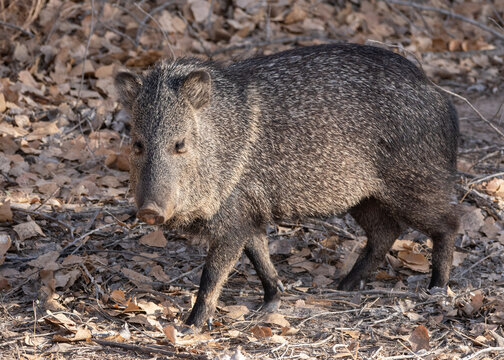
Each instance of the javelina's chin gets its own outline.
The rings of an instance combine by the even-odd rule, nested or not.
[[[182,229],[190,223],[190,219],[183,215],[178,214],[173,216],[170,219],[166,220],[162,227],[164,227],[168,229]]]

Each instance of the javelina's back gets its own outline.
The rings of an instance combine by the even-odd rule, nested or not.
[[[379,48],[345,44],[301,48],[267,57],[255,58],[231,65],[226,71],[239,83],[247,83],[248,104],[256,102],[259,133],[254,152],[249,158],[250,178],[243,177],[246,188],[252,183],[268,194],[265,200],[276,217],[286,217],[336,213],[344,211],[366,197],[375,196],[409,202],[413,200],[407,192],[403,199],[395,199],[397,188],[408,189],[415,194],[421,194],[437,184],[442,188],[450,187],[449,179],[454,175],[458,130],[456,114],[449,100],[435,88],[418,68],[405,58]],[[235,120],[242,121],[239,115]]]
[[[180,59],[171,63],[164,61],[143,77],[127,73],[119,74],[116,81],[121,98],[132,114],[131,186],[135,192],[139,218],[151,224],[163,223],[207,236],[209,240],[209,251],[195,305],[186,323],[201,326],[213,313],[223,283],[243,250],[251,261],[264,287],[266,308],[273,309],[279,304],[279,278],[270,260],[264,225],[277,219],[336,214],[348,210],[366,232],[368,240],[365,248],[351,271],[339,284],[340,289],[352,289],[375,270],[405,226],[411,226],[430,236],[434,242],[431,286],[445,286],[448,280],[458,219],[450,200],[456,161],[458,126],[456,112],[446,96],[436,89],[416,66],[401,56],[379,48],[357,45],[342,44],[308,47],[238,62],[227,67],[195,59]]]

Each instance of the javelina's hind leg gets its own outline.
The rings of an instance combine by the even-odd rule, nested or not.
[[[446,197],[438,196],[440,197],[432,197],[439,203],[433,204],[429,204],[428,208],[424,208],[415,210],[414,207],[410,208],[411,216],[410,225],[416,228],[425,234],[431,237],[433,242],[432,261],[432,277],[428,288],[446,286],[449,280],[450,269],[453,261],[454,242],[456,233],[458,228],[458,211],[456,205],[448,205],[448,199],[442,203],[438,199],[442,199]]]
[[[359,285],[360,281],[367,278],[379,265],[384,259],[386,254],[401,232],[401,227],[399,224],[375,198],[369,198],[364,200],[350,210],[350,213],[367,234],[367,243],[352,269],[339,284],[338,289],[343,290],[350,290],[355,288]]]
[[[200,282],[200,286],[195,304],[188,318],[185,323],[188,325],[195,325],[195,327],[201,327],[213,314],[223,285],[227,279],[229,273],[232,269],[243,251],[243,243],[234,239],[219,239],[217,240],[211,240],[209,250],[203,270]]]
[[[245,245],[245,253],[253,265],[262,283],[264,290],[264,304],[262,308],[264,311],[273,312],[277,310],[280,304],[280,294],[278,288],[281,284],[274,266],[271,261],[269,253],[267,237],[263,234],[257,235],[252,237]]]
[[[447,285],[449,278],[450,269],[452,264],[455,236],[458,228],[458,221],[459,215],[457,205],[450,205],[450,194],[445,183],[433,181],[424,181],[424,185],[422,188],[421,181],[417,182],[417,187],[415,192],[408,192],[406,193],[398,191],[394,192],[395,196],[389,199],[391,205],[400,218],[402,222],[420,231],[431,238],[433,242],[432,261],[432,276],[429,288],[435,287],[443,287]],[[404,191],[404,186],[400,189]]]
[[[450,269],[453,261],[453,255],[455,235],[456,227],[449,229],[449,226],[444,225],[444,232],[434,232],[430,234],[433,241],[432,264],[432,274],[431,281],[428,288],[437,287],[442,287],[446,286],[449,280]],[[448,215],[446,220],[451,222],[451,224],[457,223],[457,219],[452,216]]]

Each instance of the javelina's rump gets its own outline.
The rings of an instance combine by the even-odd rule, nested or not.
[[[445,286],[449,277],[457,219],[454,208],[449,204],[455,170],[458,127],[456,112],[447,97],[436,89],[416,66],[401,56],[379,48],[346,44],[307,47],[243,61],[224,67],[215,62],[187,59],[161,63],[143,77],[121,72],[115,81],[122,101],[132,114],[131,186],[135,193],[139,218],[151,224],[165,224],[208,237],[209,250],[196,303],[186,323],[201,326],[212,314],[223,284],[243,250],[249,258],[264,286],[264,299],[271,309],[279,304],[278,276],[270,260],[264,226],[278,219],[327,216],[348,210],[367,233],[367,244],[352,270],[340,283],[339,289],[351,289],[375,270],[396,238],[406,226],[414,227],[431,237],[434,244],[431,286]]]

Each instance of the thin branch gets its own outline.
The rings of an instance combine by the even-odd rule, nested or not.
[[[480,183],[489,179],[496,178],[494,177],[504,176],[504,172],[501,172],[497,173],[486,176],[485,177],[473,180],[466,184],[468,185],[472,185],[478,183]]]
[[[503,138],[504,138],[504,133],[498,128],[489,120],[480,113],[471,103],[471,102],[464,97],[460,95],[443,88],[440,86],[436,84],[431,81],[432,84],[439,89],[463,101],[470,106],[473,111],[478,115],[480,119],[486,123],[496,132]]]
[[[116,225],[115,223],[109,223],[111,224],[106,224],[104,225],[87,232],[74,240],[62,249],[62,253],[63,253],[69,248],[78,243],[85,238],[90,235],[111,226]],[[72,255],[77,251],[79,250],[82,245],[83,244],[79,244],[75,250],[71,253]]]
[[[175,60],[176,56],[172,47],[169,40],[168,36],[164,30],[161,26],[161,24],[152,16],[153,15],[144,11],[141,6],[136,3],[135,2],[135,5],[141,12],[145,13],[148,18],[149,18],[155,23],[165,39],[168,47],[172,56],[172,59]],[[168,2],[159,7],[165,7],[166,4],[170,4],[170,2]],[[138,37],[137,40],[135,41],[138,41]]]
[[[100,22],[100,24],[108,30],[128,40],[132,45],[136,47],[137,46],[135,42],[135,40],[125,33],[118,30],[113,27],[106,24],[107,23]]]
[[[484,116],[482,115],[480,111],[473,106],[471,102],[464,97],[451,91],[447,90],[433,82],[432,80],[428,79],[429,83],[438,89],[463,101],[477,114],[480,119],[486,123],[497,133],[504,139],[504,133],[500,129]],[[422,66],[422,63],[415,54],[411,52],[406,50],[401,46],[384,43],[380,41],[372,40],[368,40],[369,42],[374,43],[380,44],[390,48],[397,48],[408,53],[409,54],[414,57],[420,68],[425,75],[425,72]],[[386,1],[396,1],[394,0],[383,0]]]
[[[205,355],[198,355],[194,354],[169,351],[157,347],[149,346],[141,346],[129,344],[115,342],[103,340],[93,339],[92,341],[99,344],[103,346],[116,347],[122,348],[128,350],[146,354],[160,354],[170,356],[175,358],[192,359],[199,359],[206,360],[209,358]]]
[[[386,3],[413,7],[421,10],[437,12],[468,23],[480,28],[490,33],[500,39],[504,40],[504,33],[502,33],[485,25],[467,17],[461,15],[452,11],[434,7],[424,5],[412,2],[397,0],[381,0],[386,2]]]
[[[322,294],[326,293],[330,293],[339,296],[354,296],[359,294],[368,296],[391,297],[403,297],[417,299],[421,300],[429,297],[428,294],[417,293],[411,292],[390,290],[382,289],[384,290],[378,289],[372,290],[350,291],[345,291],[329,289],[325,289],[319,292],[323,293]]]
[[[462,360],[470,360],[476,358],[480,355],[489,352],[494,352],[492,351],[498,352],[502,354],[504,351],[504,347],[490,347],[478,351],[468,356],[461,359]]]
[[[22,28],[14,24],[9,23],[2,21],[0,21],[0,26],[2,26],[10,28],[17,30],[30,37],[33,38],[35,35],[29,31]]]
[[[191,270],[184,273],[172,279],[165,284],[168,284],[166,285],[171,284],[180,279],[193,273],[197,272],[198,270],[204,266],[204,263],[201,264]]]
[[[37,216],[57,223],[68,230],[73,240],[74,236],[74,231],[75,229],[70,225],[58,219],[42,213],[20,208],[14,207],[11,206],[11,209],[16,212],[16,211],[30,215]]]
[[[503,249],[491,253],[483,258],[480,259],[471,266],[459,274],[457,275],[457,279],[462,278],[466,273],[470,271],[483,262],[489,258],[495,256],[497,257],[498,256],[502,253],[504,252],[504,247]]]
[[[87,56],[88,55],[91,39],[96,27],[96,25],[99,20],[103,6],[101,6],[98,16],[98,19],[95,19],[95,1],[91,0],[91,19],[89,35],[87,40],[85,49],[82,61],[82,70],[79,89],[78,90],[77,99],[75,104],[78,105],[81,99],[81,95],[84,84],[85,69]],[[84,134],[81,118],[82,116],[81,112],[78,112],[78,123],[80,132],[86,144],[86,146],[91,155],[94,160],[95,158],[94,151],[90,147],[88,139]],[[91,131],[93,132],[92,126]]]
[[[281,44],[294,43],[302,41],[322,40],[329,43],[340,42],[342,41],[329,38],[324,35],[318,34],[316,35],[307,35],[291,37],[286,37],[268,40],[262,41],[254,41],[246,43],[238,44],[214,50],[211,54],[211,57],[215,56],[219,54],[236,50],[244,49],[248,49],[267,46],[273,44]]]

